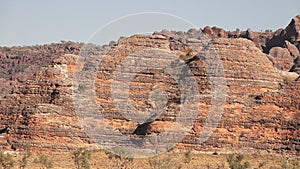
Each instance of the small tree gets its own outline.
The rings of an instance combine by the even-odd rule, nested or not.
[[[35,163],[43,165],[42,166],[42,168],[44,168],[48,169],[53,167],[52,160],[51,160],[45,155],[44,154],[40,154],[37,159],[34,160]]]
[[[299,169],[300,167],[300,163],[296,160],[288,160],[284,162],[283,161],[282,166],[281,164],[282,169]]]
[[[12,157],[12,155],[8,154],[4,154],[1,150],[0,152],[0,165],[1,165],[3,169],[9,169],[13,167],[14,166],[14,162],[15,162]]]
[[[28,160],[32,154],[29,149],[29,146],[26,147],[26,152],[24,153],[22,157],[19,161],[19,165],[20,169],[23,169],[27,167],[28,161]]]
[[[163,158],[157,157],[153,157],[155,158],[150,158],[149,161],[149,163],[152,169],[169,169],[171,165],[173,168],[174,164],[175,163],[173,163],[171,158],[169,157]]]
[[[250,167],[250,166],[249,162],[246,162],[242,163],[242,161],[244,157],[242,154],[231,154],[227,157],[227,161],[229,165],[230,169],[246,169]]]
[[[72,157],[74,161],[76,169],[90,169],[90,166],[89,161],[91,157],[91,152],[85,148],[79,148],[79,149],[73,152],[73,157]]]
[[[113,148],[113,151],[115,152],[105,151],[105,152],[107,156],[109,159],[109,168],[114,169],[125,168],[127,169],[136,168],[135,165],[136,165],[131,153],[127,151],[129,150],[123,147],[119,147],[117,146]]]
[[[270,29],[266,29],[265,32],[270,33],[274,32]]]
[[[20,169],[22,169],[26,168],[26,167],[28,163],[28,159],[29,159],[31,155],[30,151],[29,153],[26,152],[22,157],[19,162]]]
[[[185,160],[186,163],[190,163],[192,159],[192,153],[193,152],[189,151],[184,154],[186,159]]]

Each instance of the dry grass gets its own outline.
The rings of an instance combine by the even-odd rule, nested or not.
[[[215,169],[228,169],[229,167],[227,160],[228,154],[197,154],[189,152],[174,152],[174,151],[163,153],[153,157],[147,158],[139,158],[133,159],[125,158],[121,158],[115,155],[106,152],[102,150],[91,151],[91,158],[89,162],[91,167],[97,169],[117,169],[121,168],[126,169],[136,168],[140,169],[165,169],[163,168],[170,169]],[[287,166],[286,168],[292,168],[290,164],[293,162],[299,163],[296,157],[293,159],[285,157],[273,155],[244,155],[243,162],[250,162],[250,168],[271,169],[279,169],[283,168]],[[64,168],[75,168],[74,161],[72,158],[72,152],[68,153],[44,153],[45,156],[47,156],[48,160],[52,162],[53,168],[57,169]],[[41,154],[32,154],[28,160],[28,164],[26,168],[34,169],[37,168],[46,168],[41,164],[37,163],[36,160]],[[20,155],[14,155],[13,158],[15,160],[15,164],[13,168],[19,168],[18,162],[22,157],[21,153]]]

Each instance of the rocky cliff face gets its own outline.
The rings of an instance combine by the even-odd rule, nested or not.
[[[274,34],[272,38],[266,43],[266,47],[264,50],[265,53],[270,53],[268,54],[272,57],[271,61],[272,60],[276,67],[280,69],[280,66],[278,66],[277,62],[283,62],[281,65],[283,66],[281,70],[285,70],[288,69],[291,71],[300,73],[299,72],[298,67],[300,66],[297,60],[299,60],[300,54],[299,56],[300,44],[300,15],[294,17],[288,26],[284,29],[278,29]],[[276,52],[273,51],[278,51]]]
[[[72,72],[72,61],[73,55],[65,55],[62,57],[57,59],[48,66],[42,68],[39,73],[35,74],[28,80],[17,88],[14,89],[11,94],[6,97],[6,99],[1,98],[1,126],[8,126],[10,130],[2,134],[1,145],[6,149],[21,150],[28,146],[32,147],[35,150],[49,150],[53,149],[62,151],[66,151],[79,145],[83,145],[88,143],[86,134],[82,130],[75,113],[73,109],[71,94],[72,94],[72,77],[70,76]]]
[[[202,30],[191,29],[187,32],[165,31],[157,32],[150,36],[136,35],[119,40],[116,44],[112,45],[101,62],[95,81],[96,100],[107,123],[115,130],[129,137],[144,137],[148,135],[158,135],[164,132],[174,123],[180,108],[180,88],[171,76],[161,71],[152,69],[139,72],[130,83],[129,95],[131,104],[141,113],[151,110],[154,106],[148,96],[154,90],[164,91],[168,99],[165,105],[166,111],[148,123],[144,126],[137,122],[126,119],[119,112],[112,100],[111,85],[114,81],[114,73],[125,58],[141,50],[154,49],[171,55],[185,62],[195,77],[201,99],[196,103],[199,108],[197,112],[197,119],[182,141],[175,145],[180,149],[191,149],[210,152],[214,151],[221,152],[237,151],[277,153],[283,153],[293,155],[299,155],[300,149],[300,132],[299,128],[300,120],[300,81],[295,80],[298,76],[295,72],[299,71],[299,41],[298,37],[299,23],[299,16],[296,16],[282,34],[276,33],[254,33],[249,30],[243,33],[237,33],[227,32],[222,29],[206,27]],[[75,110],[72,94],[74,74],[83,68],[77,65],[86,64],[79,61],[77,55],[65,55],[40,62],[45,63],[38,71],[24,79],[6,72],[3,66],[2,80],[5,84],[17,81],[17,85],[12,87],[9,91],[1,93],[0,104],[0,137],[1,149],[21,151],[30,146],[32,150],[38,151],[43,150],[67,151],[80,146],[94,145],[93,141],[86,133],[81,126]],[[205,33],[210,46],[218,57],[224,69],[224,77],[226,81],[225,92],[226,99],[221,120],[212,136],[204,143],[198,144],[199,136],[203,131],[204,123],[212,107],[212,85],[206,65],[207,63],[201,54],[204,49],[201,39]],[[1,60],[4,66],[10,56],[2,49]],[[165,60],[153,60],[154,64],[158,65],[168,61]],[[280,36],[283,43],[273,43]],[[24,68],[14,72],[26,72]],[[264,48],[271,48],[266,54]],[[12,62],[18,63],[18,58]],[[208,63],[214,63],[213,59]],[[111,137],[104,134],[103,137]]]
[[[52,63],[54,59],[56,59],[65,54],[79,54],[80,49],[83,45],[83,44],[71,42],[62,42],[64,43],[50,44],[52,45],[30,46],[21,47],[15,46],[10,48],[6,47],[0,47],[0,83],[1,81],[0,92],[1,96],[5,96],[12,92],[12,90],[29,79],[35,74],[39,72],[43,66],[47,66]]]

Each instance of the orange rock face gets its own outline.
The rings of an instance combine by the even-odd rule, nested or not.
[[[157,137],[167,132],[174,137],[184,132],[186,134],[174,145],[179,149],[190,149],[209,152],[230,152],[234,151],[255,153],[255,152],[299,155],[300,147],[300,133],[299,129],[300,119],[300,81],[295,81],[297,74],[285,71],[290,68],[277,67],[258,47],[256,43],[243,38],[227,38],[227,33],[217,28],[212,29],[206,28],[206,32],[219,32],[223,38],[198,36],[201,31],[192,29],[186,33],[182,32],[170,32],[156,33],[152,35],[135,35],[121,40],[109,48],[105,48],[106,52],[100,56],[96,49],[104,50],[104,47],[95,48],[93,60],[85,60],[76,55],[64,55],[55,59],[48,65],[41,68],[39,72],[12,89],[8,94],[1,96],[0,101],[0,144],[2,149],[9,150],[22,151],[29,146],[34,151],[68,151],[81,146],[113,146],[118,143],[126,146],[127,142],[118,142],[116,136],[108,132],[98,133],[98,137],[111,140],[99,145],[83,127],[87,126],[91,129],[97,129],[94,124],[99,124],[103,131],[110,130],[132,139],[138,138]],[[91,74],[80,74],[83,70],[87,70],[95,64],[97,71],[91,77],[93,84],[89,87],[76,84]],[[98,117],[101,113],[102,119],[92,118],[87,118],[92,124],[82,124],[79,108],[85,108],[92,117]],[[74,101],[77,92],[82,90],[93,93],[88,97],[79,98],[81,105]],[[192,93],[184,94],[193,80],[198,88]],[[129,108],[121,104],[126,95],[125,102],[137,111],[132,115]],[[195,110],[195,116],[190,116],[190,111],[182,111],[184,105]],[[211,134],[204,142],[200,141],[206,132]],[[215,128],[205,125],[211,120]],[[282,66],[282,60],[276,60],[277,66]],[[129,79],[128,86],[124,88],[125,79]],[[9,83],[9,79],[0,79],[5,84]],[[290,58],[289,49],[283,49]],[[286,55],[279,55],[276,57],[286,59]],[[190,95],[195,96],[199,100],[193,100]],[[179,83],[185,80],[191,83]],[[222,84],[215,84],[219,79]],[[84,102],[89,99],[95,102]],[[187,123],[192,125],[184,128]],[[294,53],[298,53],[294,46]],[[217,113],[222,110],[221,116]],[[169,140],[160,140],[165,143]],[[118,70],[122,73],[119,77]],[[160,69],[155,67],[165,67]],[[209,133],[210,128],[213,132]]]
[[[279,70],[275,69],[268,57],[257,48],[253,42],[245,39],[235,39],[219,38],[211,41],[211,45],[223,66],[224,78],[226,82],[225,91],[226,100],[221,120],[211,137],[201,144],[197,141],[204,129],[204,123],[211,110],[212,104],[211,100],[213,95],[208,73],[202,59],[191,59],[198,56],[192,55],[190,59],[185,60],[198,83],[199,94],[201,98],[199,102],[195,103],[199,107],[195,121],[185,137],[177,144],[177,148],[186,149],[190,148],[201,151],[218,151],[225,152],[234,150],[244,151],[297,154],[299,150],[299,91],[300,83],[293,80],[289,74],[282,75]],[[2,135],[1,144],[4,149],[22,150],[28,143],[33,150],[50,150],[66,151],[80,146],[93,144],[92,139],[84,132],[76,115],[72,98],[72,83],[73,73],[78,70],[76,55],[65,55],[55,61],[49,66],[43,68],[39,73],[19,87],[7,98],[1,100],[1,112],[2,126],[9,125],[10,131]],[[114,81],[113,74],[125,58],[140,50],[149,49],[158,49],[180,59],[182,52],[178,50],[169,50],[170,41],[162,36],[138,36],[122,39],[117,46],[108,51],[101,63],[95,80],[96,84],[97,104],[100,105],[107,124],[117,131],[129,137],[141,137],[145,135],[158,135],[165,132],[176,120],[180,107],[180,88],[171,76],[159,70],[146,70],[140,72],[131,80],[129,90],[130,102],[141,114],[155,107],[148,98],[153,90],[165,91],[168,99],[165,105],[166,111],[158,116],[143,127],[140,122],[132,121],[123,117],[121,113],[122,109],[117,109],[113,101],[111,85]],[[165,61],[153,60],[157,64]],[[196,44],[186,46],[190,49]]]

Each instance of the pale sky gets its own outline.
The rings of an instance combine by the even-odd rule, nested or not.
[[[0,0],[0,46],[29,45],[42,44],[56,42],[63,40],[67,41],[86,42],[100,28],[115,20],[128,15],[145,12],[160,12],[177,16],[183,18],[193,24],[197,29],[202,28],[207,25],[221,27],[227,30],[234,30],[237,28],[244,30],[250,28],[257,31],[269,29],[275,30],[279,28],[286,27],[292,18],[300,13],[300,0],[215,0],[211,1],[205,0],[153,0],[149,1],[143,0],[110,0],[106,1],[96,0],[81,0],[52,0],[48,1],[36,0]],[[126,25],[127,29],[138,27],[144,25],[145,27],[149,21],[145,18],[143,22],[134,23]],[[155,29],[181,29],[174,24],[167,25],[163,27],[155,27]]]

